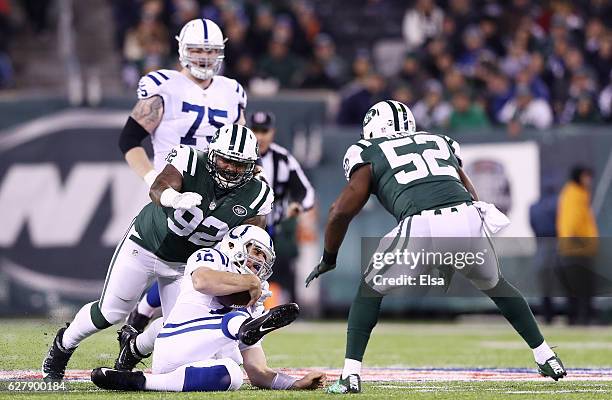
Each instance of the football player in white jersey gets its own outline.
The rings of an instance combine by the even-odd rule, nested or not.
[[[244,110],[247,104],[247,94],[237,81],[218,74],[224,58],[224,50],[225,40],[221,30],[213,21],[206,19],[195,19],[186,23],[176,38],[179,45],[179,59],[183,68],[179,71],[165,69],[151,72],[141,78],[138,85],[138,100],[120,136],[119,145],[129,166],[150,186],[157,175],[165,166],[165,157],[172,148],[179,144],[195,147],[200,150],[206,150],[216,130],[226,124],[236,123],[245,125]],[[161,314],[158,286],[154,284],[127,320],[140,331],[144,329],[150,318]],[[153,166],[140,142],[150,134],[152,142],[154,155]]]
[[[246,93],[240,84],[235,80],[218,75],[224,58],[225,40],[220,29],[213,21],[206,19],[196,19],[186,23],[176,38],[179,45],[179,59],[183,68],[179,71],[165,69],[151,72],[141,78],[138,85],[138,100],[121,134],[119,145],[130,167],[151,186],[157,172],[165,166],[164,158],[174,145],[181,144],[191,146],[201,150],[206,150],[217,129],[224,125],[235,123],[244,125],[244,110],[247,104]],[[140,143],[147,135],[151,136],[154,154],[154,167]]]
[[[120,390],[182,391],[222,391],[239,389],[243,382],[242,363],[252,384],[258,387],[276,389],[314,389],[322,386],[325,380],[325,374],[321,372],[312,372],[300,379],[275,371],[268,367],[261,343],[261,338],[272,331],[289,324],[296,318],[299,310],[296,304],[287,304],[276,307],[265,314],[261,299],[250,307],[234,309],[223,305],[217,297],[260,288],[271,274],[275,256],[271,238],[263,229],[250,225],[242,225],[229,230],[218,247],[198,250],[188,260],[177,301],[155,342],[152,370],[152,374],[103,368],[92,370],[92,382],[103,389]]]

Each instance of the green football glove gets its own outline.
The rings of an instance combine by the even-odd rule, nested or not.
[[[322,274],[329,271],[333,270],[336,266],[336,264],[329,264],[321,260],[319,264],[314,268],[308,276],[305,281],[305,286],[308,287],[312,280],[316,279],[317,278]]]

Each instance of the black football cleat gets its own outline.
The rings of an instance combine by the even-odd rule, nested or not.
[[[131,326],[135,329],[140,333],[142,333],[148,324],[150,322],[151,318],[145,315],[139,313],[137,309],[134,309],[128,317],[126,324]]]
[[[59,329],[47,354],[42,364],[43,380],[46,381],[61,381],[64,377],[67,364],[76,347],[71,349],[64,348],[62,344],[63,335],[69,324],[66,324],[66,327]]]
[[[130,325],[124,325],[121,329],[117,331],[119,344],[120,347],[119,354],[115,362],[114,369],[121,371],[132,371],[141,360],[150,356],[151,355],[143,355],[136,349],[136,337],[138,336],[139,332]]]
[[[538,371],[541,375],[545,377],[549,377],[556,381],[563,378],[568,374],[560,358],[556,354],[550,358],[543,364],[538,364]]]
[[[91,381],[97,386],[102,389],[109,390],[134,391],[141,391],[145,390],[145,386],[146,378],[142,371],[119,371],[112,369],[103,367],[94,369],[91,374]]]
[[[294,302],[274,307],[260,317],[247,319],[239,328],[238,337],[240,341],[246,345],[252,345],[258,342],[265,335],[275,330],[288,325],[294,321],[299,316],[299,307]]]

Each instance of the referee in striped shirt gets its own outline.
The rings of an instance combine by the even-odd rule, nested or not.
[[[263,176],[274,192],[275,198],[272,211],[267,217],[267,231],[274,240],[277,257],[275,272],[272,279],[290,292],[292,297],[294,292],[294,274],[291,260],[297,256],[296,232],[297,218],[300,213],[310,210],[315,204],[315,193],[311,184],[294,156],[285,148],[273,142],[275,135],[275,117],[271,112],[257,111],[249,117],[249,126],[258,139],[260,158],[257,162],[263,169]]]

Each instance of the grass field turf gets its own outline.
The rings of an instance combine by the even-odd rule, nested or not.
[[[496,319],[471,323],[428,324],[418,323],[382,323],[375,330],[365,357],[365,367],[505,367],[534,368],[535,379],[535,367],[531,353],[505,322]],[[525,382],[365,382],[363,394],[358,398],[472,399],[612,399],[612,382],[600,381],[577,382],[567,381],[538,380]],[[312,367],[341,368],[344,354],[345,334],[345,323],[299,323],[267,336],[264,345],[271,367]],[[0,338],[0,370],[38,370],[47,348],[60,324],[29,320],[2,320]],[[558,351],[568,369],[584,367],[612,367],[612,331],[608,328],[571,328],[557,326],[544,328],[548,343],[558,346]],[[193,393],[111,393],[98,390],[90,383],[69,383],[70,388],[75,391],[60,393],[26,393],[0,392],[0,398],[73,399],[133,398],[137,399],[186,398],[275,399],[289,397],[311,399],[327,396],[322,392],[285,392],[253,390],[247,385],[236,393],[201,394]],[[116,336],[112,328],[85,341],[72,358],[68,369],[90,369],[94,367],[112,365],[117,349]]]

